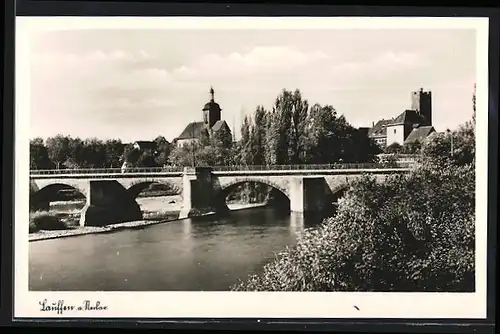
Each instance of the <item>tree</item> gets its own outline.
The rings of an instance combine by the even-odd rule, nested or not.
[[[154,154],[151,150],[146,150],[142,152],[141,152],[135,164],[138,167],[145,167],[147,168],[152,167],[156,167],[157,165]]]
[[[266,165],[266,147],[265,143],[266,129],[267,124],[266,119],[266,110],[262,106],[258,106],[255,112],[254,117],[254,123],[250,131],[250,149],[253,154],[252,164],[257,165]]]
[[[312,106],[308,119],[309,143],[310,151],[308,160],[309,162],[318,164],[323,163],[332,163],[338,161],[340,158],[340,148],[338,140],[338,120],[336,110],[331,105],[321,106],[319,103]]]
[[[232,140],[232,136],[231,132],[229,128],[224,126],[213,132],[210,141],[210,146],[213,150],[214,158],[213,156],[214,165],[218,165],[220,166],[225,165],[229,165],[232,160],[231,154]]]
[[[168,164],[169,158],[169,156],[173,148],[173,145],[166,140],[163,136],[158,136],[154,141],[156,144],[156,152],[157,152],[155,156],[156,164],[160,166],[164,166],[164,165]]]
[[[475,124],[473,121],[469,121],[464,124],[460,125],[457,130],[448,132],[441,133],[435,132],[428,136],[423,142],[420,155],[421,160],[426,163],[441,165],[451,164],[462,165],[473,163],[475,160]]]
[[[115,168],[115,167],[119,167],[121,162],[124,150],[124,146],[121,141],[122,140],[113,139],[109,139],[104,143],[106,155],[106,167]]]
[[[179,166],[190,167],[195,165],[198,166],[212,166],[215,161],[215,154],[214,150],[210,145],[206,145],[200,141],[194,141],[181,146],[175,147],[171,152],[169,158],[170,163],[174,165]]]
[[[475,119],[469,121],[464,124],[459,126],[458,130],[456,132],[456,136],[454,144],[453,160],[456,164],[461,165],[469,164],[475,162],[475,158],[476,152],[475,147],[476,143],[475,138],[476,138]]]
[[[70,138],[59,134],[55,136],[48,138],[46,142],[46,145],[49,157],[56,167],[56,169],[59,169],[62,163],[66,161],[69,157],[70,153]]]
[[[285,88],[276,99],[274,107],[276,114],[276,120],[277,122],[276,127],[278,131],[277,136],[277,142],[275,155],[276,157],[276,164],[281,165],[285,165],[290,163],[290,139],[289,135],[292,124],[293,98],[293,94]]]
[[[373,142],[367,135],[365,131],[351,127],[351,128],[348,134],[349,147],[347,148],[345,157],[345,161],[352,162],[373,162],[375,159],[377,154],[381,153],[380,147]]]
[[[123,157],[123,161],[128,163],[132,165],[137,165],[137,163],[142,153],[141,151],[136,148],[131,144],[129,144],[124,148]]]
[[[305,162],[306,154],[305,155],[307,144],[307,135],[306,131],[307,127],[307,119],[309,107],[307,100],[303,100],[299,90],[295,90],[291,98],[291,125],[289,129],[289,161],[293,164],[299,164]]]
[[[422,145],[421,141],[417,140],[413,140],[415,141],[406,142],[404,143],[403,148],[403,152],[407,154],[416,154],[420,153],[422,146]]]
[[[188,143],[190,144],[185,144],[181,146],[174,147],[170,153],[169,158],[169,163],[176,166],[180,166],[189,167],[194,165],[193,154],[196,154],[196,152],[193,148],[193,143]]]
[[[38,137],[30,140],[30,169],[48,169],[52,168],[53,164],[50,160],[47,149],[44,144],[43,139]]]
[[[385,148],[384,152],[388,154],[395,154],[402,153],[403,151],[403,146],[400,144],[396,142],[394,142]]]
[[[106,147],[104,143],[100,140],[96,138],[87,138],[83,143],[83,159],[84,163],[87,167],[94,168],[102,168],[106,166],[107,158]]]
[[[240,151],[239,159],[241,164],[248,165],[253,165],[253,154],[251,144],[251,123],[247,114],[243,120],[241,128]]]
[[[266,147],[265,152],[265,161],[267,165],[273,165],[277,164],[277,153],[276,155],[278,145],[279,135],[280,137],[279,130],[278,117],[275,107],[272,110],[266,113],[265,122],[266,120],[265,139],[265,143]]]
[[[233,290],[258,291],[324,291],[467,292],[474,291],[475,269],[475,170],[473,164],[457,166],[450,164],[446,166],[420,165],[409,175],[392,175],[383,183],[376,182],[375,178],[366,176],[351,184],[351,188],[340,202],[336,216],[328,219],[318,229],[308,230],[301,235],[296,246],[282,252],[276,260],[266,265],[262,274],[250,276],[248,280],[234,286]]]
[[[339,207],[335,216],[326,220],[319,228],[305,231],[299,239],[297,245],[282,252],[276,260],[266,265],[262,274],[250,276],[247,281],[238,283],[232,290],[261,291],[330,291],[467,292],[474,291],[475,279],[475,129],[472,122],[468,122],[454,131],[457,152],[451,156],[447,140],[451,141],[451,134],[434,133],[426,139],[422,148],[422,162],[408,175],[390,175],[382,184],[373,177],[365,176],[352,183],[346,195],[339,202]]]
[[[199,147],[199,148],[196,155],[196,165],[199,166],[213,166],[220,165],[220,161],[225,159],[218,154],[221,152],[217,152],[216,148],[210,145],[206,145],[206,146]]]

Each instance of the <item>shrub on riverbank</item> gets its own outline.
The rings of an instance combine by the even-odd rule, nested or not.
[[[424,164],[408,176],[390,176],[385,183],[379,184],[371,177],[366,177],[358,181],[340,202],[337,215],[329,219],[318,229],[305,231],[294,248],[289,248],[277,256],[276,260],[266,266],[262,275],[250,277],[248,281],[237,284],[233,290],[271,291],[474,291],[475,207],[475,173],[473,164],[459,166],[451,164]]]
[[[37,232],[41,230],[63,230],[68,228],[65,222],[62,221],[57,215],[57,214],[45,211],[30,212],[29,229],[29,233],[33,233]]]
[[[367,176],[353,183],[351,188],[339,202],[337,214],[332,218],[327,219],[319,229],[304,231],[296,246],[285,250],[271,263],[264,267],[263,275],[254,275],[234,286],[232,290],[261,291],[436,291],[475,291],[475,122],[468,122],[449,135],[437,134],[429,136],[423,143],[419,164],[411,174],[390,176],[384,183],[377,183],[374,178]],[[455,144],[451,146],[451,136]]]

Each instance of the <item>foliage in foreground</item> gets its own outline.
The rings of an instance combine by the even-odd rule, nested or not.
[[[262,275],[249,277],[248,281],[237,284],[233,290],[268,291],[470,291],[474,289],[474,227],[475,219],[474,184],[475,174],[473,165],[456,166],[450,165],[445,166],[425,165],[409,176],[392,176],[383,184],[378,184],[369,176],[358,181],[340,202],[338,214],[326,220],[320,228],[303,232],[295,247],[289,248],[277,256],[276,260],[266,266]]]
[[[29,227],[29,233],[33,233],[37,232],[41,230],[63,230],[68,228],[65,222],[59,219],[59,217],[54,213],[49,212],[45,211],[36,211],[34,212],[30,212]]]

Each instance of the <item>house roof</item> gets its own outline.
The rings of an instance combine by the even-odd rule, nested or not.
[[[151,149],[156,147],[156,143],[151,141],[137,141],[133,144],[138,144],[140,148],[145,149],[149,148]]]
[[[378,121],[375,125],[368,130],[368,136],[371,137],[385,137],[386,135],[386,126],[393,121],[392,119],[388,120],[383,119]]]
[[[221,129],[224,125],[225,126],[230,130],[228,125],[227,125],[226,121],[222,120],[218,120],[212,127],[212,128],[213,131],[217,131]]]
[[[383,119],[378,121],[373,127],[369,129],[368,134],[369,137],[385,137],[387,132],[386,127],[394,125],[399,125],[406,124],[410,125],[417,124],[425,124],[425,118],[419,114],[414,110],[406,110],[393,119],[385,120]]]
[[[425,119],[419,114],[416,111],[412,110],[406,110],[396,117],[392,123],[387,125],[411,124],[421,124],[425,123]]]
[[[407,138],[406,137],[405,143],[417,141],[421,141],[431,134],[431,133],[435,132],[435,129],[431,126],[419,126],[421,127],[414,128],[410,133]]]
[[[184,130],[176,139],[186,139],[199,138],[201,135],[202,131],[206,130],[206,126],[204,122],[192,122],[188,124]]]

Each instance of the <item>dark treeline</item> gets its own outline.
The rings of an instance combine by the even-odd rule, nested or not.
[[[339,116],[333,106],[316,104],[309,106],[308,101],[302,98],[300,91],[296,90],[293,92],[284,90],[277,98],[271,110],[266,110],[261,106],[257,107],[252,117],[245,117],[241,129],[242,137],[238,144],[236,159],[242,164],[255,165],[321,164],[326,164],[340,162],[365,162],[372,161],[380,149],[368,138],[366,132],[358,129],[349,124],[343,115]]]
[[[379,150],[377,146],[369,140],[365,132],[354,127],[330,105],[309,104],[302,96],[299,90],[291,91],[283,90],[269,111],[259,105],[252,115],[246,116],[241,125],[241,139],[234,144],[230,133],[223,130],[210,135],[207,132],[199,142],[177,147],[160,135],[154,141],[154,147],[136,149],[132,144],[124,145],[118,138],[104,141],[93,138],[83,139],[60,135],[49,138],[44,142],[40,137],[30,141],[30,169],[91,168],[106,168],[119,167],[125,162],[134,167],[153,167],[169,165],[183,166],[224,165],[275,165],[298,164],[325,164],[339,162],[363,162],[372,161]]]
[[[117,168],[121,166],[124,161],[130,162],[131,165],[149,167],[162,166],[166,164],[171,150],[171,144],[162,136],[157,137],[154,141],[154,147],[140,150],[131,144],[124,145],[119,139],[101,140],[94,138],[83,140],[79,138],[74,138],[70,136],[57,135],[49,138],[44,142],[42,138],[36,138],[30,141],[30,169],[60,169],[65,168],[69,169],[86,168]]]

